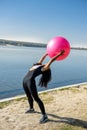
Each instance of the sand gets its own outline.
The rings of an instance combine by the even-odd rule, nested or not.
[[[37,104],[35,103],[34,102],[35,111],[37,112],[33,113],[28,113],[26,114],[25,112],[28,108],[28,103],[26,97],[25,99],[23,98],[20,100],[13,100],[12,102],[0,109],[0,130],[86,130],[87,128],[87,85],[80,85],[78,86],[72,87],[64,89],[56,90],[50,92],[46,92],[38,95],[40,96],[40,97],[44,103],[46,110],[46,111],[48,115],[49,121],[43,124],[39,124],[39,121],[41,117],[41,113]]]

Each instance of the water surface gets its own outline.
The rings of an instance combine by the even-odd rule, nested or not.
[[[2,47],[1,45],[0,50],[0,99],[10,97],[16,96],[22,94],[24,94],[24,91],[22,87],[22,80],[26,73],[32,65],[32,64],[37,62],[42,55],[43,54],[45,53],[46,48],[24,47],[10,46],[6,46]],[[52,75],[52,81],[49,83],[48,88],[48,89],[68,85],[85,82],[87,82],[87,50],[71,50],[71,52],[69,56],[64,60],[60,61],[56,61],[51,65]],[[37,86],[38,91],[46,90],[44,89],[46,88],[41,88]],[[49,61],[50,58],[48,56],[44,62],[44,63],[48,61]],[[36,77],[36,79],[38,85],[39,76],[37,79]]]

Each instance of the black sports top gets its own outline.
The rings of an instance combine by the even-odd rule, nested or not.
[[[41,70],[43,66],[44,65],[34,65],[33,68],[35,69],[30,69],[24,78],[26,81],[33,79],[34,79],[38,76],[43,73]]]

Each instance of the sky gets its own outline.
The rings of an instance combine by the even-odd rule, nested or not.
[[[87,0],[0,0],[0,39],[5,39],[21,41],[25,41],[34,42],[43,43],[47,44],[49,40],[51,40],[53,37],[60,36],[64,37],[70,42],[71,46],[87,46]]]

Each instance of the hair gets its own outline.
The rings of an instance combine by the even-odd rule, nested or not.
[[[47,87],[48,83],[51,79],[51,70],[49,69],[47,70],[42,72],[42,75],[39,81],[39,86],[44,87],[42,86]]]

